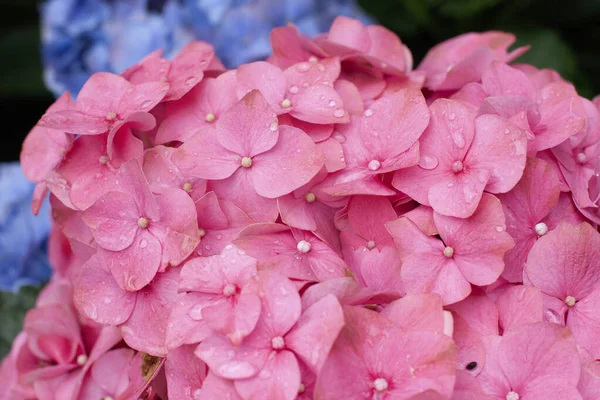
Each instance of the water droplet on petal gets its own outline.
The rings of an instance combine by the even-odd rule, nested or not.
[[[373,110],[372,110],[368,108],[364,112],[364,116],[369,117],[373,115]]]
[[[140,242],[139,247],[143,249],[146,248],[148,243],[146,239],[142,239]]]
[[[335,107],[337,103],[336,102],[335,100],[330,100],[329,102],[329,106],[331,107]]]
[[[146,109],[151,107],[153,103],[153,101],[151,100],[145,100],[140,106],[141,109]]]
[[[338,109],[334,111],[333,114],[335,117],[340,118],[344,117],[345,113],[346,112],[342,109]]]
[[[289,92],[292,94],[296,94],[300,91],[299,90],[298,86],[294,85],[293,85],[289,87]]]
[[[451,113],[448,115],[448,119],[452,121],[456,119],[456,115],[455,113]]]
[[[192,320],[198,321],[202,320],[202,312],[203,306],[199,304],[197,304],[190,309],[188,313],[188,314]]]
[[[434,156],[422,156],[419,161],[419,166],[424,169],[429,170],[435,169],[438,165],[439,163],[438,159]]]

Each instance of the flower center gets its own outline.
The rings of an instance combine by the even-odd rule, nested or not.
[[[284,108],[290,108],[292,104],[290,100],[286,98],[287,99],[284,99],[281,103],[281,107]]]
[[[101,399],[103,400],[114,400],[114,398],[110,396],[106,396]]]
[[[577,154],[576,158],[578,163],[583,164],[585,164],[587,161],[587,157],[585,153],[581,152]]]
[[[370,249],[372,249],[376,247],[376,245],[375,241],[371,240],[372,241],[368,241],[367,246]]]
[[[297,245],[297,249],[300,253],[304,253],[304,254],[308,253],[311,249],[311,245],[308,241],[302,240],[300,241],[299,241]]]
[[[376,171],[380,169],[381,168],[381,164],[378,160],[372,159],[368,164],[368,169],[372,171]]]
[[[137,223],[139,227],[143,229],[147,228],[149,224],[149,220],[148,219],[144,217],[140,217]]]
[[[78,365],[82,366],[87,362],[88,358],[85,354],[82,354],[77,357],[76,361]]]
[[[231,296],[235,294],[236,293],[236,289],[235,285],[231,284],[227,284],[223,289],[223,295],[227,296]]]
[[[241,161],[241,166],[245,168],[250,168],[252,165],[252,159],[248,157],[243,157]]]
[[[388,389],[388,383],[386,379],[382,378],[378,378],[374,380],[373,384],[376,391],[380,392],[384,391]]]
[[[569,307],[573,307],[575,305],[576,301],[576,299],[572,296],[567,296],[564,300],[565,304],[569,306]]]
[[[204,237],[206,235],[206,231],[204,229],[200,228],[199,227],[198,233],[200,238]]]
[[[101,157],[100,155],[98,162],[103,165],[105,165],[107,164],[109,160],[108,156],[104,155],[102,155]]]
[[[454,249],[452,247],[448,246],[446,246],[443,251],[443,255],[448,258],[449,258],[453,257],[454,253]]]
[[[298,389],[298,393],[300,394],[304,392],[305,390],[306,389],[304,384],[302,383],[301,382]]]
[[[191,183],[187,182],[183,184],[183,190],[187,192],[187,193],[191,193],[193,191],[193,187]]]
[[[510,391],[506,396],[506,400],[519,400],[520,398],[519,394],[513,391]]]
[[[215,119],[215,115],[212,113],[207,113],[205,117],[205,120],[208,122],[213,122]]]
[[[546,224],[542,222],[536,224],[534,230],[535,228],[535,232],[540,236],[542,236],[544,235],[548,232],[548,228]]]
[[[314,63],[318,62],[318,58],[315,56],[310,56],[308,60],[309,62],[313,62]]]
[[[463,171],[464,167],[462,161],[458,161],[453,162],[452,167],[453,172],[456,173]]]
[[[107,121],[113,121],[115,120],[117,116],[115,112],[111,112],[107,114],[105,118],[106,118]]]
[[[277,337],[273,337],[271,341],[272,347],[273,349],[278,350],[282,349],[285,347],[285,343],[284,338],[280,336],[275,336]]]
[[[316,197],[314,193],[310,192],[306,194],[305,198],[306,202],[311,203],[313,203],[316,199]]]

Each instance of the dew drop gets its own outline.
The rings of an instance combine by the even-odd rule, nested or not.
[[[300,91],[299,90],[298,86],[294,85],[293,85],[289,87],[289,92],[292,94],[296,94]]]
[[[193,306],[188,313],[189,317],[194,320],[197,321],[203,320],[202,319],[202,309],[203,309],[202,305],[198,304],[194,306]]]
[[[456,119],[456,115],[455,113],[451,113],[448,115],[448,119],[451,121],[455,120]]]
[[[373,115],[373,110],[372,110],[368,108],[364,112],[364,116],[369,117]]]
[[[333,113],[334,116],[338,118],[341,118],[345,115],[345,111],[342,109],[336,109]]]
[[[146,239],[142,239],[140,242],[139,247],[143,249],[147,247],[148,243]]]
[[[190,76],[192,77],[188,77],[185,81],[185,84],[189,86],[193,85],[196,82],[197,78],[193,76]]]
[[[143,102],[142,103],[140,107],[142,109],[146,109],[152,106],[153,101],[151,100],[147,100]]]
[[[498,232],[502,232],[504,231],[504,227],[500,226],[496,226],[495,229]]]
[[[330,100],[329,102],[329,106],[331,107],[335,107],[337,103],[336,102],[335,100]]]
[[[422,156],[419,161],[419,166],[424,169],[429,170],[435,169],[438,165],[439,163],[438,159],[434,156]]]

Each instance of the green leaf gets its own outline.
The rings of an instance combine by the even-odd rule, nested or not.
[[[442,15],[457,19],[463,19],[475,17],[478,14],[500,3],[503,0],[455,0],[451,1],[445,1],[439,10]]]
[[[27,286],[22,288],[17,294],[0,292],[0,358],[3,358],[10,350],[12,342],[16,335],[22,330],[23,320],[25,315],[28,310],[34,307],[37,296],[42,288]]]

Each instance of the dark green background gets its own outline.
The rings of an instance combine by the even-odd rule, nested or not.
[[[566,78],[574,82],[582,95],[590,98],[600,92],[600,0],[379,0],[360,0],[360,4],[385,26],[397,32],[413,53],[416,64],[434,44],[463,32],[496,29],[516,32],[520,44],[530,44],[533,48],[518,61],[556,69]],[[0,111],[1,131],[0,160],[16,160],[24,137],[53,99],[43,86],[39,48],[38,2],[33,0],[0,0]],[[0,355],[7,351],[12,336],[19,330],[24,310],[33,305],[35,291],[27,288],[20,297],[0,294]]]

